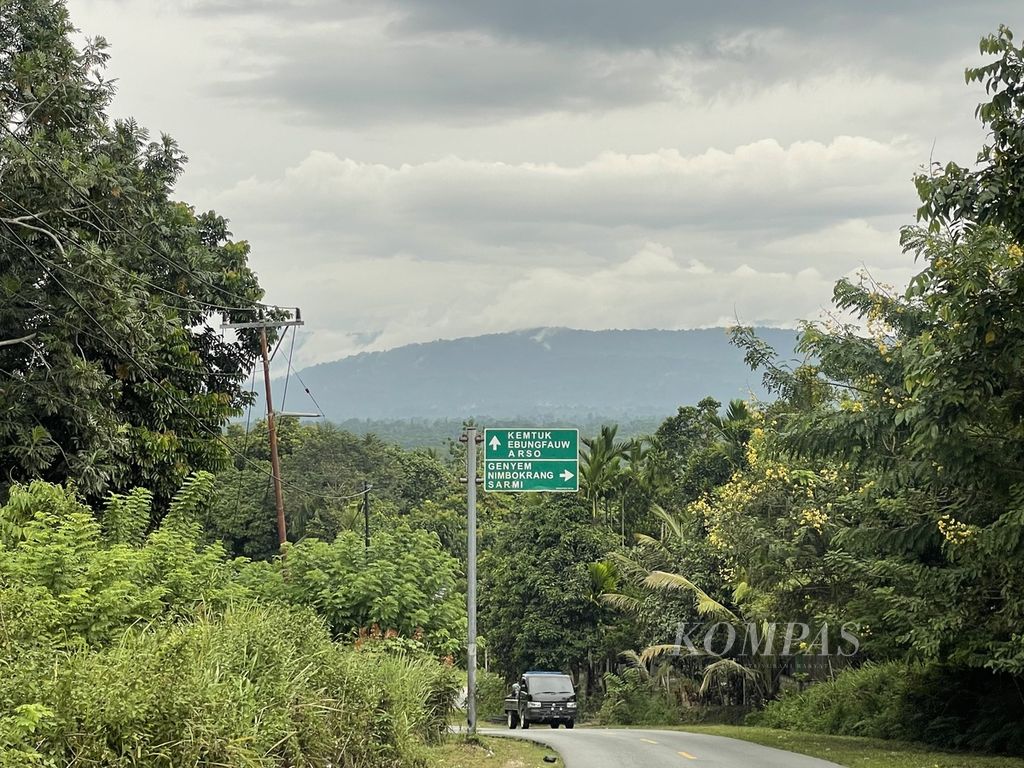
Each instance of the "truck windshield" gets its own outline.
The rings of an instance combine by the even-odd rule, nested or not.
[[[531,693],[547,694],[573,693],[574,691],[572,683],[569,677],[565,676],[546,676],[531,678],[528,681],[528,688]]]

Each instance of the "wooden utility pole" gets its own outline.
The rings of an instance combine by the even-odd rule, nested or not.
[[[285,517],[276,428],[271,386],[268,345],[266,326],[262,326],[260,330],[261,351],[264,373],[266,405],[272,470],[275,494],[279,548],[283,547],[287,539],[287,527]]]
[[[275,493],[278,538],[281,549],[287,541],[287,529],[277,440],[277,436],[270,377],[270,363],[267,333],[267,327],[282,327],[304,325],[296,308],[296,320],[280,321],[266,320],[248,323],[224,323],[221,328],[259,328],[261,353],[264,373],[266,406],[273,481]]]
[[[369,483],[365,480],[363,480],[362,503],[364,519],[364,550],[367,554],[370,546],[370,514],[369,491]]]

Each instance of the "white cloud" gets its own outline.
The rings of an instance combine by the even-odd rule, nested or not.
[[[830,143],[758,141],[729,152],[713,149],[689,156],[671,148],[643,154],[605,152],[580,164],[482,162],[451,156],[419,164],[365,163],[317,150],[278,177],[247,179],[216,199],[218,209],[243,212],[234,223],[256,240],[253,259],[276,294],[303,297],[304,311],[314,331],[300,353],[303,363],[412,342],[548,325],[583,327],[693,327],[731,321],[791,325],[827,306],[835,278],[865,264],[877,269],[906,268],[910,261],[900,253],[890,210],[911,198],[903,171],[914,148],[902,142],[887,143],[842,135]],[[374,331],[371,340],[349,331]]]
[[[212,200],[219,209],[233,212],[243,231],[258,240],[290,238],[292,242],[320,248],[321,257],[407,253],[423,259],[461,257],[502,262],[523,259],[528,253],[554,260],[623,256],[622,243],[632,251],[656,233],[675,248],[716,238],[776,240],[768,255],[782,254],[787,243],[820,229],[839,226],[851,219],[866,222],[901,208],[912,211],[912,194],[904,171],[917,149],[902,143],[884,143],[861,137],[841,136],[829,143],[797,142],[785,148],[773,140],[761,140],[729,152],[713,149],[691,156],[670,148],[643,154],[606,153],[578,165],[470,161],[453,156],[423,163],[394,166],[361,162],[316,150],[280,177],[245,180]],[[847,226],[840,235],[861,236]],[[708,254],[693,253],[689,256],[707,261]]]

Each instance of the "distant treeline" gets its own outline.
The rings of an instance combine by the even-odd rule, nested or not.
[[[357,435],[373,434],[387,442],[394,443],[404,448],[430,448],[439,451],[447,450],[450,440],[456,439],[462,434],[464,419],[439,418],[435,419],[400,419],[388,420],[366,419],[350,419],[334,422],[339,428]],[[607,415],[601,416],[591,414],[584,419],[575,418],[559,419],[474,417],[471,421],[479,427],[520,427],[559,426],[577,428],[584,434],[593,434],[599,432],[602,425],[613,422],[619,424],[619,434],[626,439],[654,433],[664,419],[656,417],[638,418],[613,418]]]

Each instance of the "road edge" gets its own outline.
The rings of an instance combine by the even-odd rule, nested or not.
[[[504,732],[498,733],[486,732],[488,733],[478,734],[489,738],[493,738],[513,740],[528,741],[538,744],[558,756],[558,758],[565,766],[565,761],[560,751],[556,749],[548,742],[541,738],[535,738],[532,734],[528,736],[517,733]]]

